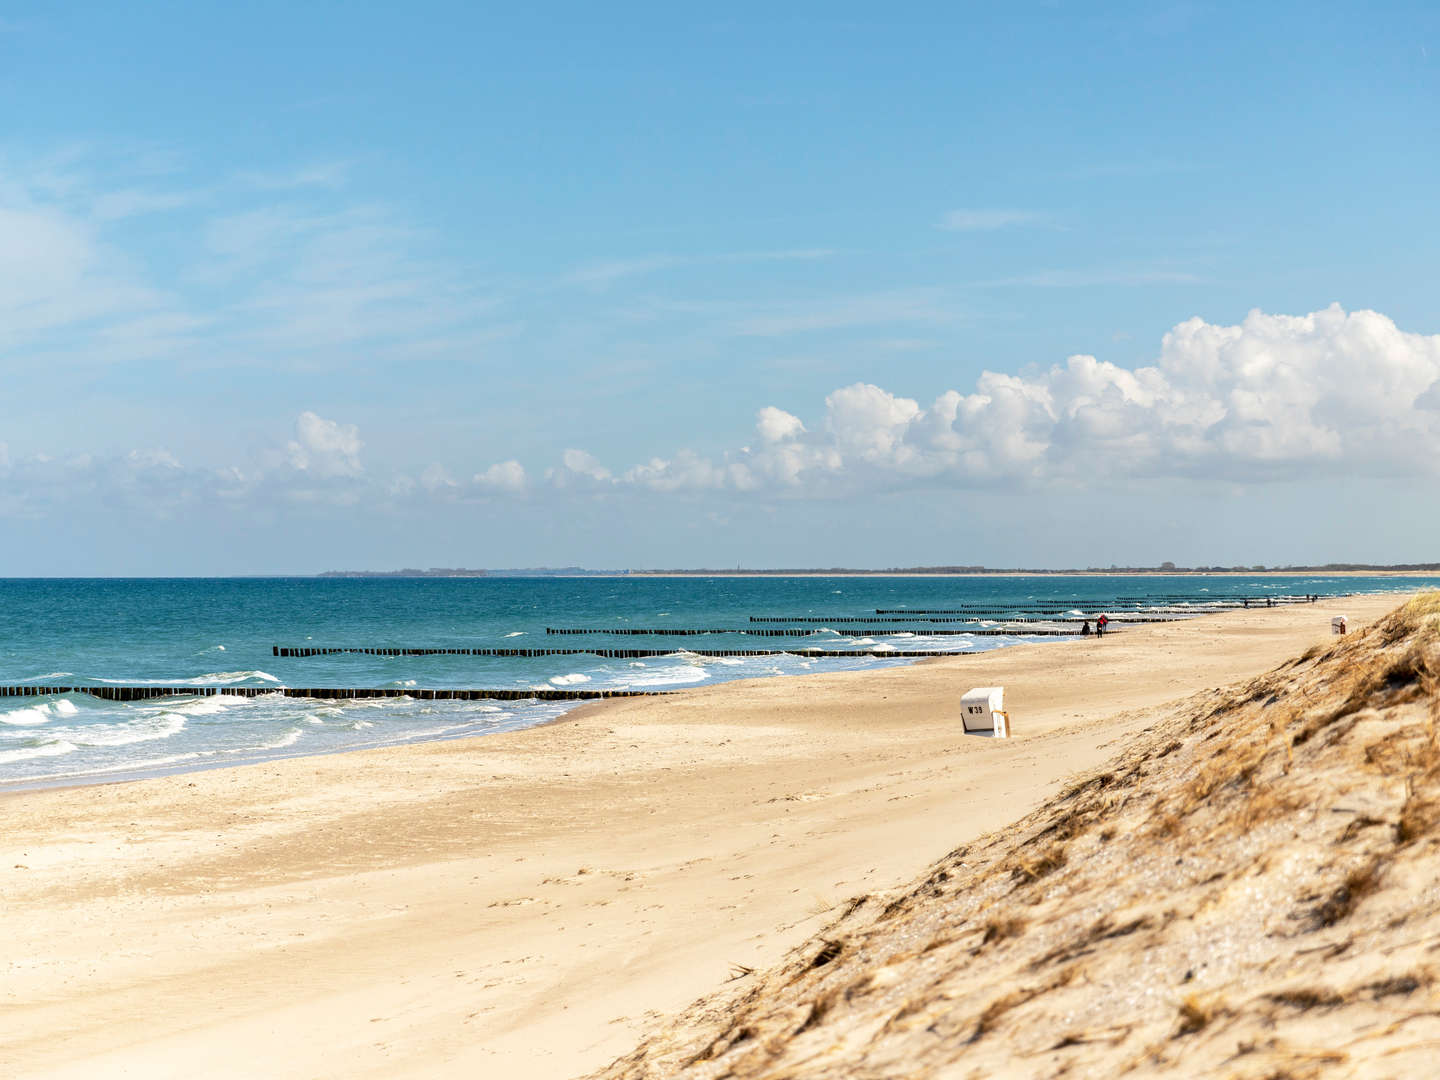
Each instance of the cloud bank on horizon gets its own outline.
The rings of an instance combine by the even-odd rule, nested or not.
[[[830,498],[896,488],[975,490],[1095,490],[1135,481],[1218,478],[1247,484],[1352,476],[1433,478],[1440,473],[1440,336],[1408,333],[1378,311],[1346,312],[1338,304],[1300,317],[1253,311],[1240,325],[1220,326],[1192,317],[1165,334],[1155,363],[1131,370],[1084,354],[1030,374],[984,371],[969,390],[947,390],[927,406],[867,382],[838,387],[805,418],[770,404],[759,406],[752,438],[715,458],[682,447],[611,468],[586,449],[567,448],[556,463],[525,465],[515,458],[477,465],[464,480],[437,463],[415,475],[364,460],[359,426],[303,410],[295,420],[293,439],[227,469],[187,468],[169,449],[134,449],[111,457],[22,455],[0,442],[0,513],[33,515],[74,498],[97,498],[118,504],[137,497],[175,507],[200,500],[355,504],[360,500],[593,498],[624,491],[660,496],[724,492],[740,498]]]

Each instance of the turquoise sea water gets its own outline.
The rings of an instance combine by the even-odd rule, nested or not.
[[[1214,597],[1411,590],[1427,583],[1419,578],[1232,577],[808,578],[149,579],[0,580],[0,685],[190,685],[200,687],[461,687],[665,690],[730,679],[880,667],[903,663],[905,649],[983,650],[1023,641],[1025,636],[929,635],[926,627],[955,630],[956,624],[879,624],[888,633],[863,635],[817,622],[808,637],[547,636],[546,627],[741,628],[753,617],[854,618],[893,608],[941,608],[980,603],[1067,607],[1090,614],[1119,598],[1175,594]],[[565,703],[420,701],[407,698],[342,702],[272,696],[182,696],[124,703],[71,693],[0,699],[0,788],[96,782],[299,755],[482,734],[534,725],[574,706]],[[587,645],[676,650],[662,657],[611,660],[587,655],[525,657],[332,655],[306,658],[274,657],[271,646],[575,648]],[[891,649],[894,655],[832,659],[800,656],[700,657],[686,649],[806,648]]]

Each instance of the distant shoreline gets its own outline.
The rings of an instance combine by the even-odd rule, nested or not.
[[[1053,570],[939,570],[913,569],[891,570],[814,569],[776,570],[654,570],[555,572],[476,571],[445,573],[390,571],[324,572],[313,577],[346,580],[372,579],[433,580],[479,579],[500,580],[553,578],[558,579],[628,579],[731,578],[759,579],[772,578],[1003,578],[1030,577],[1061,578],[1223,577],[1372,576],[1427,577],[1440,575],[1440,563],[1432,566],[1377,567],[1336,569],[1321,567],[1307,567],[1257,570],[1241,569],[1197,570],[1193,569]]]

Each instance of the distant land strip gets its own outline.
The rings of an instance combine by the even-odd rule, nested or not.
[[[1164,564],[1157,566],[1120,566],[1077,568],[994,568],[976,565],[951,565],[874,568],[830,567],[781,568],[696,568],[595,570],[578,567],[485,569],[465,568],[407,568],[396,570],[328,570],[314,576],[325,578],[640,577],[651,576],[859,576],[892,575],[924,576],[969,575],[1084,576],[1145,575],[1171,576],[1260,573],[1283,574],[1356,572],[1395,573],[1440,573],[1440,562],[1391,564],[1335,563],[1316,565],[1219,565],[1186,567]]]

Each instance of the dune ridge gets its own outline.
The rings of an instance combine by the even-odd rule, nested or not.
[[[657,1078],[824,1078],[1148,1075],[1268,1077],[1429,1075],[1440,1033],[1440,593],[1427,593],[1365,630],[1313,648],[1256,679],[1194,695],[1166,708],[1124,751],[1012,826],[956,848],[907,889],[854,896],[842,916],[767,972],[739,971],[731,986],[652,1030],[634,1051],[592,1075],[595,1080]]]

